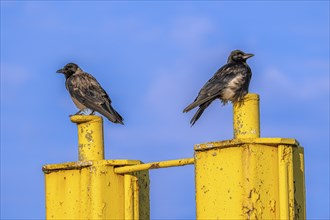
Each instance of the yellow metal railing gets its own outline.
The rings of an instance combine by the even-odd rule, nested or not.
[[[295,139],[287,138],[260,138],[259,108],[259,96],[255,94],[248,94],[242,101],[233,106],[234,139],[222,141],[196,144],[194,157],[173,160],[154,162],[144,164],[138,160],[104,160],[103,133],[103,127],[102,118],[98,116],[72,116],[71,121],[77,124],[78,132],[78,140],[79,160],[75,162],[49,165],[42,166],[45,176],[46,202],[46,219],[150,219],[149,182],[149,175],[148,170],[162,168],[195,164],[196,219],[306,219],[305,204],[304,153],[303,149]]]
[[[194,164],[194,158],[183,158],[185,159],[172,160],[156,162],[154,162],[143,164],[136,165],[126,166],[115,168],[115,173],[119,174],[123,174],[133,172],[146,170],[163,168],[179,166],[182,166]]]

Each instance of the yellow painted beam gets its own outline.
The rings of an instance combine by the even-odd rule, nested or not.
[[[129,174],[125,174],[127,175],[124,175],[124,179],[125,195],[125,219],[129,220],[133,220],[134,213],[134,209],[133,192],[133,176]]]
[[[58,164],[53,164],[43,165],[42,169],[44,173],[48,173],[57,171],[66,170],[72,170],[77,169],[77,170],[81,169],[85,167],[90,167],[94,165],[114,166],[115,167],[131,165],[136,165],[141,163],[141,161],[137,160],[129,160],[124,159],[120,160],[106,160],[88,161],[84,161],[70,162]]]
[[[291,188],[289,184],[289,166],[291,165],[292,159],[290,161],[290,156],[292,156],[292,149],[291,149],[284,145],[280,145],[278,148],[278,160],[279,172],[278,176],[279,186],[279,207],[280,205],[279,212],[280,210],[279,217],[280,219],[292,219],[292,215],[290,218],[290,204],[290,192]]]
[[[146,170],[163,168],[177,166],[182,166],[192,164],[194,164],[194,158],[183,158],[185,159],[170,160],[166,161],[154,162],[143,164],[126,166],[115,168],[115,173],[119,174],[123,174],[133,172]]]
[[[139,200],[140,194],[139,196],[140,192],[139,183],[137,176],[135,176],[132,178],[133,184],[133,197],[134,211],[133,209],[134,214],[133,218],[134,220],[138,220],[140,216],[140,198]]]
[[[208,150],[212,148],[221,148],[232,147],[249,144],[259,144],[273,146],[277,146],[280,144],[287,145],[291,145],[295,146],[300,145],[298,141],[292,138],[242,138],[240,139],[235,139],[222,141],[214,142],[210,142],[202,144],[196,144],[195,146],[195,150],[200,150],[200,151],[204,150]]]

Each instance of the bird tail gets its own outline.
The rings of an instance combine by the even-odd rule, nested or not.
[[[119,123],[123,125],[124,125],[122,116],[110,105],[109,108],[109,110],[111,117],[106,117],[111,121],[112,121],[114,117],[116,119],[112,122],[117,123]]]
[[[112,104],[102,104],[100,108],[96,109],[97,111],[103,115],[109,120],[114,123],[118,123],[123,125],[123,119],[121,115],[110,105]]]
[[[209,102],[206,102],[200,105],[199,108],[193,117],[190,122],[190,123],[192,127],[195,123],[200,117],[206,108],[210,105],[212,101],[207,101]]]
[[[194,101],[194,102],[187,106],[183,111],[185,113],[189,111],[198,106],[202,106],[203,105],[211,100],[213,100],[215,96],[211,96],[201,99],[197,100],[197,97]],[[207,105],[208,106],[210,103]]]
[[[183,113],[185,113],[191,110],[197,106],[195,102],[192,103],[186,107],[183,111]]]

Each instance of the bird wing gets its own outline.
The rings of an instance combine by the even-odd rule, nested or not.
[[[183,112],[187,112],[196,107],[200,105],[213,99],[215,99],[221,95],[221,92],[232,78],[236,75],[237,69],[237,64],[235,63],[228,63],[219,69],[213,76],[210,80],[208,80],[199,92],[198,96],[196,98],[193,103],[186,107],[183,111]]]
[[[74,74],[67,80],[66,85],[69,92],[71,96],[80,102],[85,106],[90,109],[98,112],[107,117],[111,121],[116,123],[117,122],[122,123],[123,119],[111,106],[111,100],[108,95],[105,91],[93,76],[84,72],[78,74]]]

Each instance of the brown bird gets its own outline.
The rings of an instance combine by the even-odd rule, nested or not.
[[[98,112],[110,120],[111,122],[123,124],[123,119],[121,115],[111,106],[111,101],[108,95],[105,91],[93,76],[83,71],[77,64],[73,63],[68,63],[61,69],[57,70],[57,73],[63,73],[66,79],[65,83],[67,90],[68,90],[73,101],[79,110],[76,114],[79,114],[86,109],[92,110],[92,114],[96,111]]]
[[[193,117],[190,122],[193,126],[200,117],[206,108],[216,99],[220,99],[223,104],[226,104],[229,100],[233,103],[240,101],[248,92],[250,80],[252,75],[251,70],[245,60],[255,55],[251,54],[245,53],[239,50],[233,50],[229,56],[226,64],[217,71],[214,75],[202,88],[193,103],[186,107],[182,112],[187,112],[198,106],[199,108]]]

